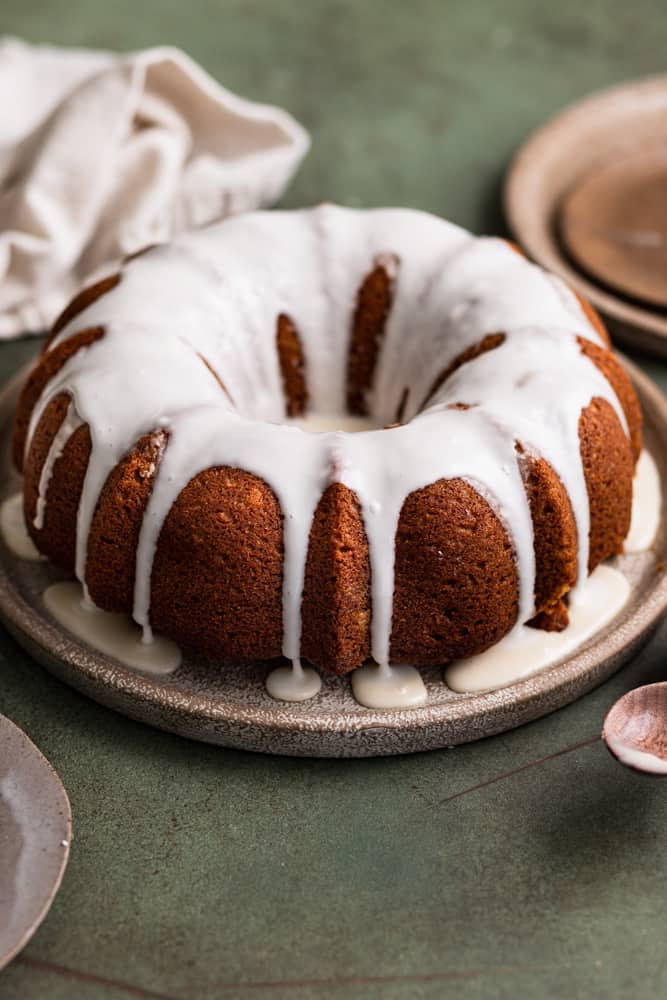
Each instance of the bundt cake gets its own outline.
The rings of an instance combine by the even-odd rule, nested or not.
[[[149,637],[151,628],[198,652],[232,662],[302,657],[324,670],[344,675],[371,657],[378,663],[438,664],[485,651],[521,622],[553,630],[567,625],[567,593],[603,560],[619,552],[630,524],[633,471],[641,446],[641,414],[635,394],[596,314],[558,279],[542,271],[501,238],[480,238],[426,213],[397,209],[358,211],[327,205],[310,210],[254,213],[227,220],[136,255],[116,274],[83,291],[62,314],[23,389],[15,420],[15,461],[24,474],[24,511],[31,536],[41,553],[80,580],[95,606],[132,615]],[[298,424],[309,413],[367,416],[369,431],[313,433]]]

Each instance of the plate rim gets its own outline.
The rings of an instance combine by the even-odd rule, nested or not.
[[[61,809],[64,822],[64,836],[61,841],[62,852],[55,876],[45,893],[39,909],[6,953],[0,953],[0,971],[4,969],[26,946],[48,914],[62,883],[69,859],[72,840],[72,816],[71,805],[67,792],[59,775],[53,765],[25,732],[7,716],[0,714],[0,734],[5,728],[20,745],[22,755],[27,753],[32,761],[48,775],[50,787],[53,793],[53,803]]]
[[[13,584],[7,568],[4,545],[0,547],[0,618],[17,641],[50,672],[97,702],[138,721],[191,738],[230,747],[297,756],[377,756],[433,749],[470,741],[511,729],[565,706],[612,675],[648,639],[667,610],[667,572],[659,575],[647,598],[607,632],[591,638],[574,655],[503,688],[474,695],[462,695],[447,702],[397,710],[370,710],[315,715],[299,714],[299,706],[277,703],[274,710],[230,700],[221,703],[197,692],[187,695],[188,709],[184,710],[182,693],[158,679],[122,666],[71,636],[49,618],[47,611],[32,605]],[[651,379],[627,359],[623,359],[642,400],[667,431],[667,399]],[[0,391],[0,431],[5,431],[13,399],[26,373],[24,368]],[[604,654],[590,667],[581,664],[582,657],[604,642]],[[483,704],[485,710],[473,716],[489,723],[481,728],[471,723],[471,704]],[[667,475],[663,479],[663,519],[667,519]],[[626,623],[633,633],[629,639],[623,634]],[[552,680],[546,687],[538,680],[547,676]],[[508,722],[508,716],[518,716],[518,720]]]
[[[593,118],[601,111],[620,99],[641,99],[653,94],[664,94],[664,101],[667,108],[667,74],[656,74],[602,88],[568,104],[530,132],[512,157],[505,173],[502,192],[502,205],[504,216],[513,235],[534,261],[559,275],[582,294],[612,322],[613,332],[628,345],[651,351],[660,356],[667,356],[667,315],[663,317],[602,285],[586,274],[562,252],[557,240],[553,240],[554,256],[544,251],[539,234],[542,229],[550,229],[549,221],[542,216],[543,226],[538,228],[530,223],[530,208],[526,204],[525,189],[539,173],[547,150],[557,147],[559,138],[575,124]]]

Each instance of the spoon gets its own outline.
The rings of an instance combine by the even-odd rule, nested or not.
[[[667,775],[667,681],[645,685],[632,690],[619,699],[612,707],[605,718],[602,737],[611,753],[623,764],[637,771],[654,775]]]

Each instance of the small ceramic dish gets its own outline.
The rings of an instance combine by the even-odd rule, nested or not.
[[[567,108],[533,133],[515,155],[506,178],[504,190],[505,214],[515,239],[537,263],[558,274],[596,306],[608,321],[612,335],[628,346],[667,358],[667,309],[654,308],[625,296],[589,277],[578,268],[564,250],[558,231],[558,217],[564,199],[578,184],[612,162],[637,153],[643,148],[652,155],[667,146],[667,75],[628,83],[599,92]]]
[[[4,967],[26,944],[46,915],[62,880],[68,857],[71,837],[71,815],[69,801],[56,772],[23,732],[4,716],[0,716],[0,970]]]
[[[294,703],[276,702],[267,693],[263,682],[275,663],[233,664],[207,663],[188,655],[175,673],[164,676],[150,675],[128,668],[79,641],[50,617],[41,598],[47,585],[60,577],[46,562],[28,562],[11,555],[0,539],[0,616],[19,643],[51,672],[85,694],[127,716],[186,737],[235,748],[296,756],[353,757],[390,755],[452,746],[512,729],[570,703],[612,675],[647,640],[667,608],[667,572],[658,571],[658,565],[667,563],[667,513],[663,504],[661,524],[652,551],[614,559],[632,586],[631,596],[612,624],[583,644],[572,656],[504,688],[479,694],[457,694],[444,685],[441,666],[421,669],[429,697],[425,705],[399,710],[373,710],[362,707],[353,698],[348,678],[324,677],[321,692],[309,701]],[[645,414],[645,440],[659,467],[663,496],[667,496],[667,452],[661,444],[667,439],[667,400],[640,370],[629,365]],[[19,477],[11,470],[9,443],[11,423],[22,373],[0,394],[0,501],[20,489]]]

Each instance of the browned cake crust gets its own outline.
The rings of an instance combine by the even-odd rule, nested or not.
[[[233,403],[233,400],[224,382],[211,364],[203,355],[198,353],[197,355],[216,381],[229,401]]]
[[[241,469],[217,468],[200,473],[182,492],[166,518],[158,543],[152,575],[151,624],[156,630],[204,653],[240,661],[280,656],[282,625],[282,516],[275,496],[264,482]],[[396,564],[391,655],[396,662],[436,663],[482,651],[500,639],[517,620],[518,592],[513,547],[504,527],[487,502],[464,481],[440,481],[409,495],[403,506],[396,538]],[[371,615],[369,554],[359,504],[349,488],[335,483],[321,497],[311,529],[302,611],[304,656],[321,668],[343,675],[369,656]],[[604,348],[580,338],[581,349],[610,381],[627,419],[630,441],[610,403],[596,398],[580,416],[579,433],[591,513],[589,569],[620,550],[630,522],[634,462],[641,447],[641,415],[635,393],[621,364]],[[141,522],[167,436],[158,432],[143,437],[108,477],[94,515],[88,543],[87,582],[93,601],[104,609],[131,612],[136,548]],[[41,468],[70,402],[63,393],[49,403],[36,428],[25,464],[24,502],[29,530],[40,550],[68,572],[73,572],[77,509],[90,451],[88,427],[75,431],[54,466],[48,489],[45,522],[41,532],[33,527]],[[528,456],[516,442],[535,530],[537,626],[562,628],[568,614],[563,600],[577,576],[577,539],[571,503],[558,476],[545,460]],[[370,386],[391,300],[391,278],[378,264],[360,288],[350,347],[348,398],[360,413]],[[17,465],[21,462],[30,415],[45,386],[68,359],[104,334],[100,328],[78,333],[44,354],[27,380],[17,410],[14,442]],[[278,317],[276,336],[288,412],[302,413],[308,396],[299,335],[289,317]],[[464,364],[503,343],[503,333],[494,333],[458,357],[438,378],[438,385]],[[70,317],[109,288],[96,286],[69,311]]]
[[[31,416],[34,408],[47,385],[71,356],[81,349],[90,345],[103,336],[103,329],[99,327],[83,331],[69,338],[52,350],[40,357],[28,376],[23,386],[17,407],[13,429],[12,446],[14,462],[18,470],[22,472],[26,440]]]
[[[272,658],[280,655],[282,634],[282,517],[277,500],[267,485],[255,476],[240,469],[215,468],[204,471],[194,478],[182,492],[166,518],[160,537],[153,567],[151,594],[151,625],[180,643],[213,655],[240,661]]]
[[[288,417],[298,417],[305,413],[308,402],[308,394],[305,378],[305,366],[301,342],[296,328],[291,318],[284,314],[279,314],[277,321],[276,344],[285,400],[285,411]]]
[[[349,413],[363,415],[368,413],[367,395],[372,386],[377,361],[392,301],[394,274],[398,265],[395,256],[385,255],[377,260],[374,267],[364,280],[359,290],[352,326],[348,356],[347,383],[347,405]]]
[[[580,337],[578,341],[582,351],[598,368],[609,382],[619,401],[627,422],[634,460],[638,458],[642,448],[642,415],[638,399],[628,375],[617,358],[610,351]]]
[[[561,599],[548,609],[540,612],[532,619],[525,624],[530,627],[549,632],[560,632],[566,629],[569,624],[569,616],[568,607],[566,601]]]
[[[572,290],[579,302],[586,317],[592,326],[600,336],[609,349],[611,349],[611,340],[605,325],[595,307],[583,296],[576,291]]]
[[[43,346],[43,352],[48,351],[52,342],[64,327],[81,312],[119,284],[122,275],[118,273],[107,277],[84,289],[76,295],[54,322],[52,329]]]
[[[311,531],[305,578],[302,614],[302,646],[304,656],[317,665],[332,664],[336,673],[343,674],[355,668],[370,656],[370,568],[367,543],[360,508],[355,494],[343,484],[336,483],[329,486],[323,495],[316,510]]]
[[[91,450],[90,434],[87,425],[80,426],[71,436],[54,464],[47,494],[47,503],[43,528],[39,531],[33,524],[37,506],[41,470],[50,448],[53,439],[66,415],[70,401],[68,394],[60,393],[48,404],[36,427],[25,465],[24,476],[24,508],[27,527],[38,549],[57,565],[72,574],[75,570],[75,542],[78,505]]]
[[[482,340],[468,348],[455,357],[436,377],[429,390],[421,408],[425,407],[438,390],[451,375],[466,363],[500,346],[505,340],[505,333],[500,333],[487,334]]]
[[[535,581],[535,603],[538,614],[542,613],[547,617],[551,610],[559,605],[561,597],[576,584],[578,568],[577,552],[578,546],[576,525],[570,500],[560,479],[548,462],[541,458],[525,457],[521,462],[524,481],[534,527],[534,545],[536,576]]]
[[[518,611],[518,588],[513,550],[506,531],[486,501],[470,486],[462,480],[440,481],[408,495],[401,512],[396,539],[396,574],[391,651],[391,658],[397,662],[438,663],[484,650],[500,639],[515,623]]]
[[[142,437],[131,452],[110,473],[95,510],[89,535],[86,570],[86,579],[90,596],[98,606],[110,611],[129,613],[132,609],[135,577],[136,551],[144,512],[152,491],[156,470],[168,439],[167,432],[160,431]]]
[[[581,415],[579,423],[580,444],[590,508],[589,558],[588,567],[590,572],[605,559],[622,551],[624,539],[629,530],[632,504],[632,483],[634,471],[634,460],[628,440],[616,414],[610,404],[605,399],[594,399]]]

